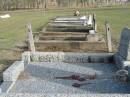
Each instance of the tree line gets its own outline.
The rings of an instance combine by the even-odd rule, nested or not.
[[[45,9],[52,8],[67,7],[71,8],[74,7],[72,8],[81,7],[91,7],[89,6],[93,7],[100,6],[109,5],[118,4],[122,4],[126,3],[127,0],[0,0],[0,10],[10,10],[25,9]]]

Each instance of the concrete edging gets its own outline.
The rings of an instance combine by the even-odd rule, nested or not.
[[[37,52],[33,53],[29,52],[26,52],[22,54],[22,59],[26,64],[30,62],[62,62],[77,63],[108,63],[113,61],[113,55],[115,54],[111,53],[99,53],[101,54],[95,53],[76,53],[64,52],[66,53],[62,52]]]
[[[19,76],[22,71],[24,71],[24,62],[22,61],[17,61],[13,63],[8,69],[3,72],[3,82],[0,87],[0,92],[3,93],[1,92],[8,93],[9,92],[12,87],[13,87]]]
[[[24,65],[23,61],[17,61],[13,63],[8,69],[3,72],[3,81],[16,81],[21,72],[24,71]]]

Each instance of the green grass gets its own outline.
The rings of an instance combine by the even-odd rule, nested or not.
[[[33,31],[35,32],[47,22],[48,22],[48,20],[55,16],[66,15],[72,14],[70,10],[60,11],[54,11],[51,10],[46,12],[42,11],[20,11],[8,12],[11,14],[11,18],[6,20],[0,20],[0,50],[3,50],[11,48],[18,43],[24,40],[25,40],[26,32],[26,24],[30,22],[32,23]],[[112,30],[113,36],[116,40],[118,40],[120,35],[121,29],[127,26],[130,26],[130,8],[112,8],[105,8],[103,9],[91,9],[93,10],[87,9],[89,10],[85,9],[81,10],[81,12],[82,14],[91,13],[95,12],[97,17],[98,31],[104,33],[105,35],[104,23],[106,18],[109,22],[110,22]]]
[[[0,63],[6,64],[7,63],[2,61],[5,60],[11,60],[13,55],[8,49],[10,49],[14,47],[15,45],[20,43],[26,39],[26,24],[30,22],[32,23],[33,31],[34,32],[36,32],[48,22],[49,20],[50,19],[56,16],[68,15],[72,15],[73,13],[73,9],[67,9],[63,10],[50,10],[46,11],[46,12],[42,10],[20,11],[4,12],[5,13],[9,13],[11,16],[11,18],[4,20],[0,20],[0,61],[1,59]],[[105,29],[104,23],[106,18],[109,22],[110,22],[112,30],[112,37],[118,41],[120,36],[121,30],[125,27],[130,27],[130,7],[124,7],[122,8],[118,6],[119,7],[109,8],[100,8],[86,9],[88,8],[80,9],[80,10],[82,14],[93,13],[95,13],[97,18],[98,30],[99,33],[105,34]],[[3,12],[0,12],[1,15]]]

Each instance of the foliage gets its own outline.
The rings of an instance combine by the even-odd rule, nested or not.
[[[53,7],[52,8],[56,7],[54,8],[65,7],[70,7],[68,8],[72,7],[70,8],[74,7],[72,8],[83,7],[88,7],[92,6],[90,7],[105,6],[109,6],[117,4],[126,4],[126,2],[122,2],[125,0],[0,0],[0,10],[10,10],[25,9],[45,9]]]

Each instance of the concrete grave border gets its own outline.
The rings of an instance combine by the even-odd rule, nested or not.
[[[22,55],[22,62],[23,60],[24,64],[27,64],[31,62],[59,62],[74,63],[109,63],[113,62],[113,60],[114,54],[112,53],[79,53],[63,52],[34,52],[36,53],[30,52],[24,52]]]
[[[8,93],[13,86],[17,80],[19,76],[21,73],[22,72],[24,71],[24,62],[22,61],[15,61],[8,69],[3,72],[3,82],[1,86],[0,87],[0,92],[3,93],[1,92]]]

